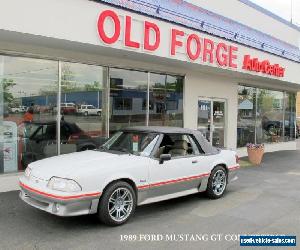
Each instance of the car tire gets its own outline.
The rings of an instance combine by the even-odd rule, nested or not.
[[[88,116],[88,112],[86,112],[88,111],[84,112],[84,116]]]
[[[101,116],[101,112],[99,110],[97,113],[98,116]]]
[[[226,169],[222,166],[216,166],[212,171],[208,180],[207,188],[206,190],[206,194],[209,198],[213,199],[217,199],[222,197],[224,194],[226,190],[228,180],[227,173]]]
[[[132,186],[126,182],[122,181],[118,181],[109,185],[105,190],[100,199],[98,207],[98,217],[100,221],[109,226],[118,226],[123,224],[127,222],[131,218],[135,211],[137,201],[136,194]],[[123,199],[122,196],[126,196]]]

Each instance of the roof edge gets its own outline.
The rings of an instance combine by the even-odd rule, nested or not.
[[[300,32],[300,26],[294,24],[287,20],[272,12],[266,9],[265,8],[258,5],[249,0],[237,0],[244,4],[272,18],[294,29]]]

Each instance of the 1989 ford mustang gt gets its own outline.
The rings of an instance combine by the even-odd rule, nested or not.
[[[58,156],[31,163],[20,180],[21,191],[20,195],[21,199],[32,206],[59,216],[73,216],[87,214],[97,214],[101,221],[109,225],[120,225],[126,222],[134,213],[136,206],[173,198],[199,192],[205,191],[210,198],[215,199],[220,198],[224,193],[228,182],[236,178],[236,171],[239,167],[238,158],[235,152],[228,150],[223,150],[212,147],[203,137],[199,131],[179,128],[155,127],[133,127],[118,132],[113,136],[98,150],[80,152]]]

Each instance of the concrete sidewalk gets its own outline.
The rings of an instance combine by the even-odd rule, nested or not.
[[[19,177],[24,173],[13,173],[9,174],[4,174],[0,176],[0,193],[2,192],[6,192],[10,191],[19,190],[19,183],[18,185]]]

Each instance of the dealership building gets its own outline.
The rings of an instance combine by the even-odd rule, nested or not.
[[[13,186],[17,183],[18,172],[22,172],[30,162],[60,154],[96,148],[109,136],[123,127],[141,125],[176,126],[197,129],[215,146],[236,149],[242,157],[247,143],[264,143],[267,151],[296,149],[296,95],[300,87],[299,67],[300,63],[300,28],[263,9],[247,0],[208,1],[154,0],[106,0],[102,1],[82,0],[29,0],[25,1],[9,0],[3,2],[0,12],[0,178],[2,183]]]

